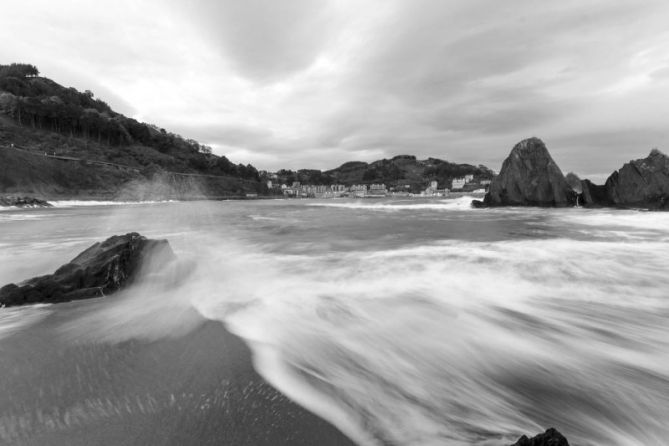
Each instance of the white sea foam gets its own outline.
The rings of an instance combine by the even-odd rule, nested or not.
[[[45,304],[37,304],[23,307],[12,307],[6,308],[0,307],[0,340],[19,330],[27,328],[43,319],[50,314],[49,305]]]
[[[644,229],[669,231],[669,213],[665,212],[640,211],[636,210],[611,210],[601,209],[591,210],[585,209],[580,212],[565,212],[555,215],[559,220],[573,224],[577,224],[599,228],[621,228]]]
[[[49,203],[58,208],[78,207],[85,206],[116,206],[139,205],[145,205],[176,202],[173,200],[137,201],[122,201],[100,200],[58,200],[54,201],[49,201]]]
[[[20,212],[23,210],[14,209],[15,213],[4,213],[0,214],[0,221],[16,221],[39,220],[44,219],[49,217],[51,215],[44,213],[27,212],[29,213]]]
[[[552,386],[571,389],[613,402],[620,398],[633,398],[640,385],[615,371],[618,364],[668,377],[669,356],[661,318],[646,319],[643,331],[638,328],[640,314],[668,311],[665,244],[652,242],[631,244],[554,239],[493,242],[449,242],[370,252],[332,253],[321,256],[250,254],[248,248],[225,248],[226,256],[233,254],[236,266],[226,270],[226,292],[200,295],[193,303],[206,316],[224,320],[233,331],[248,340],[255,353],[259,372],[286,394],[338,425],[344,432],[357,432],[362,426],[379,441],[397,444],[487,444],[468,428],[483,419],[485,428],[498,432],[527,432],[528,418],[514,402],[518,397],[516,386],[504,383],[506,373],[537,373]],[[593,413],[580,413],[581,424],[600,425],[610,444],[626,445],[634,435],[645,435],[647,442],[658,438],[659,431],[631,434],[621,427]],[[618,386],[620,395],[609,395],[592,385],[596,382]],[[230,312],[230,301],[241,302],[251,298],[250,304]],[[350,419],[358,414],[358,429],[351,430]],[[545,373],[545,367],[559,369],[562,376]],[[626,343],[618,343],[611,336],[624,336]],[[652,355],[637,352],[642,344]],[[539,431],[543,427],[535,424],[530,430]],[[340,409],[327,411],[335,402]]]
[[[325,207],[349,209],[391,212],[411,210],[433,210],[437,211],[458,210],[466,210],[471,209],[471,202],[477,197],[467,196],[450,199],[436,199],[430,202],[422,200],[408,200],[386,201],[379,203],[368,200],[363,200],[351,202],[343,202],[339,201],[325,202],[309,203],[308,206],[317,207]]]

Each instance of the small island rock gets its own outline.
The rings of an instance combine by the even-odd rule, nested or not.
[[[70,262],[60,267],[52,274],[33,278],[19,284],[10,284],[0,288],[0,306],[12,306],[39,303],[53,303],[104,296],[119,290],[129,285],[137,278],[148,263],[154,268],[159,268],[173,261],[175,256],[167,240],[151,240],[135,232],[118,236],[113,236],[101,243],[96,243],[81,253]]]
[[[669,157],[657,149],[653,149],[647,158],[631,161],[615,172],[608,178],[605,185],[608,198],[613,205],[625,207],[638,207],[669,210]]]
[[[500,173],[492,181],[489,191],[482,202],[471,203],[476,207],[499,206],[554,206],[558,207],[571,206],[576,204],[577,193],[570,187],[560,169],[550,155],[543,141],[538,138],[534,137],[522,141],[517,144],[503,163]]]
[[[535,437],[529,438],[524,435],[515,443],[510,446],[569,446],[567,439],[559,432],[553,428],[549,428],[544,433],[536,435]]]

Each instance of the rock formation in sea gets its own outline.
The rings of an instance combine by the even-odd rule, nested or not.
[[[471,203],[476,207],[499,206],[551,206],[562,207],[576,205],[577,193],[570,187],[560,169],[550,155],[543,141],[538,138],[534,137],[522,141],[517,144],[503,163],[500,173],[492,181],[489,191],[485,196],[483,201],[475,201]]]
[[[572,190],[578,194],[581,194],[583,190],[582,183],[582,182],[578,176],[574,173],[573,172],[569,172],[566,176],[565,174],[565,179],[567,183],[572,189]]]
[[[591,207],[604,206],[609,206],[612,204],[608,196],[606,186],[602,185],[597,185],[586,179],[581,181],[580,205]]]
[[[515,443],[510,446],[569,446],[567,439],[559,432],[553,428],[549,428],[544,433],[536,435],[535,437],[529,438],[524,435]]]
[[[46,201],[31,197],[23,196],[25,197],[15,196],[5,196],[0,198],[0,206],[11,207],[51,207],[52,205]]]
[[[639,207],[669,210],[669,157],[657,149],[653,149],[648,157],[631,161],[625,164],[608,178],[605,185],[608,200],[614,205],[624,207]]]
[[[12,306],[39,303],[53,303],[104,296],[117,291],[129,285],[138,278],[150,262],[152,269],[163,267],[175,260],[175,256],[167,240],[151,240],[137,233],[130,233],[123,235],[113,236],[101,243],[96,243],[81,253],[70,262],[60,267],[52,274],[33,278],[18,284],[8,284],[0,289],[0,306]]]

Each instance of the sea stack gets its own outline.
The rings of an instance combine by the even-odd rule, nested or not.
[[[124,235],[113,236],[101,243],[96,243],[81,253],[70,262],[60,267],[52,274],[33,278],[18,284],[8,284],[0,289],[0,307],[39,303],[52,303],[106,296],[131,284],[150,265],[154,269],[163,267],[174,260],[175,256],[167,240],[152,240],[135,233],[129,233]]]
[[[515,443],[510,446],[569,446],[567,439],[559,432],[553,428],[549,428],[543,433],[530,438],[524,435]]]
[[[569,185],[560,169],[550,155],[543,141],[536,136],[522,141],[517,144],[503,163],[500,173],[492,181],[490,188],[483,201],[476,201],[472,203],[475,207],[500,206],[527,206],[560,207],[572,206],[576,204],[577,193]]]
[[[669,210],[669,157],[657,149],[653,149],[645,159],[634,160],[625,164],[608,178],[605,185],[607,198],[613,205],[623,207],[636,207]]]

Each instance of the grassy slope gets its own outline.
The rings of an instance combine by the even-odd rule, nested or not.
[[[181,199],[234,197],[261,191],[259,183],[230,176],[204,177],[173,176],[166,171],[197,173],[185,160],[173,155],[162,153],[150,147],[138,145],[115,147],[82,138],[73,138],[51,132],[19,126],[7,117],[0,115],[0,193],[30,195],[45,199]],[[141,173],[77,162],[56,160],[44,157],[44,152],[92,160],[105,161],[126,165],[139,169]],[[8,148],[11,144],[28,149],[29,153]]]

